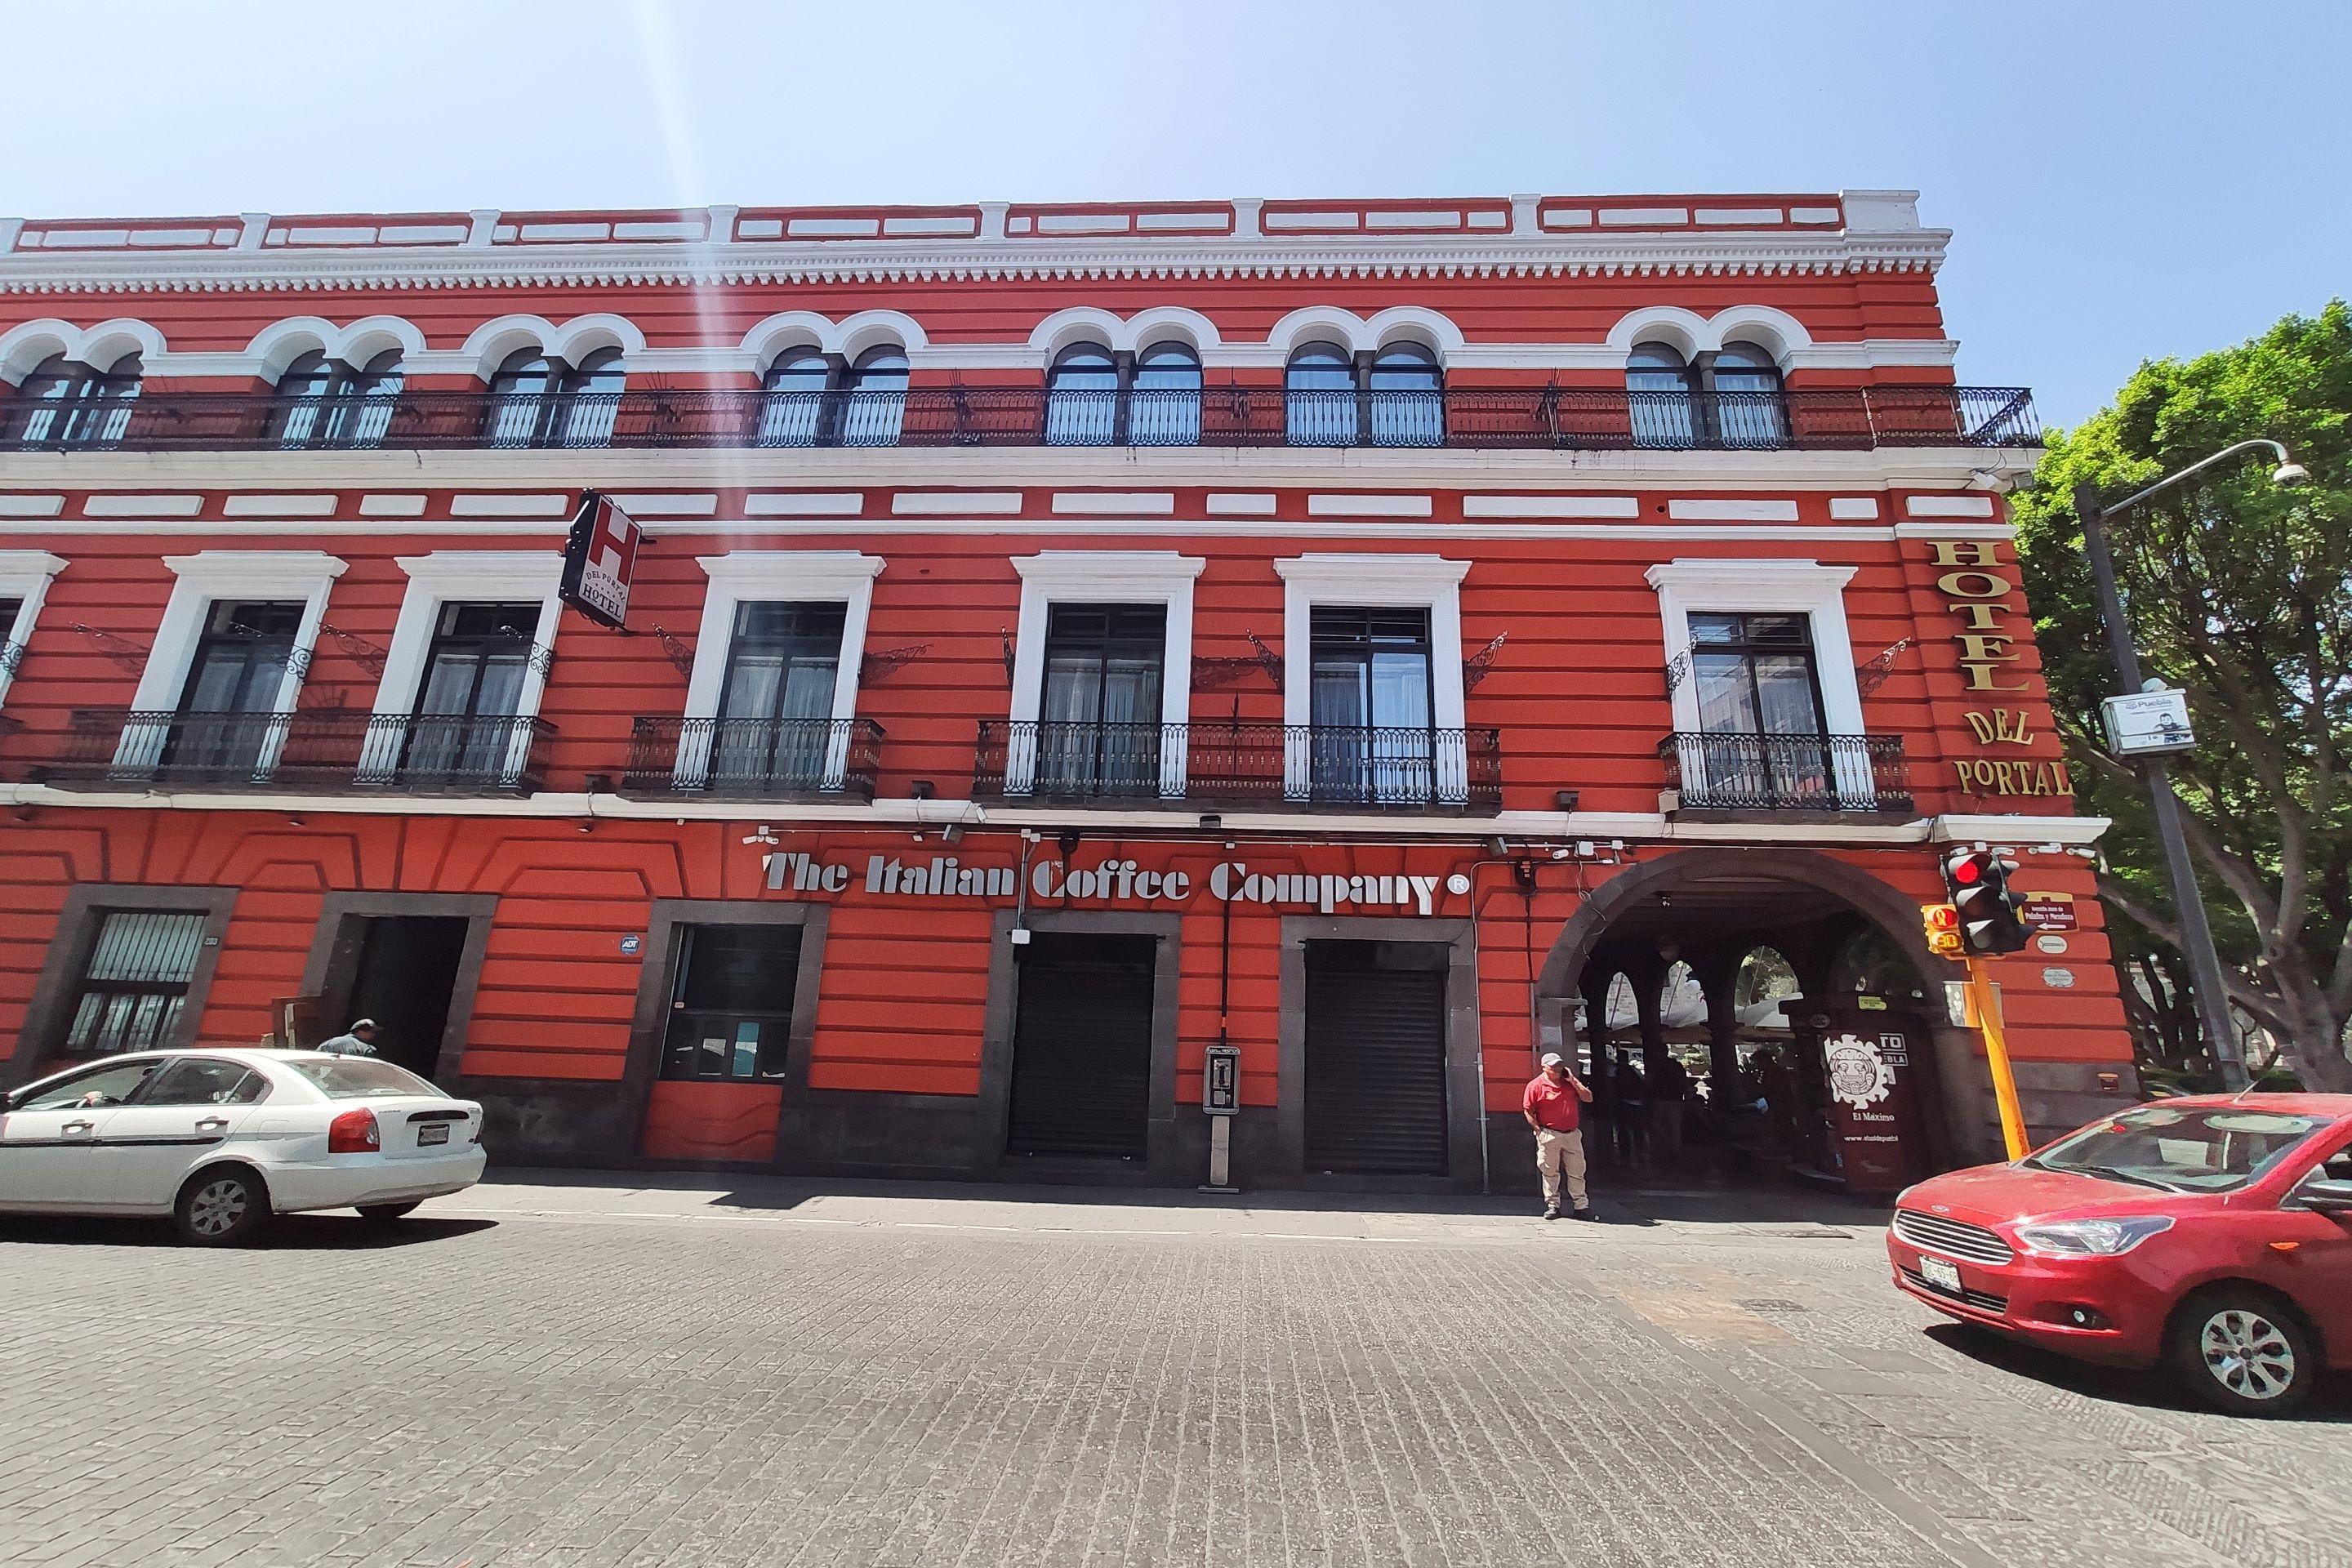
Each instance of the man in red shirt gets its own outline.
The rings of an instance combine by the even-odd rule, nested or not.
[[[1543,1216],[1548,1221],[1560,1218],[1561,1184],[1564,1177],[1575,1218],[1592,1219],[1586,1186],[1586,1159],[1579,1130],[1580,1104],[1591,1101],[1591,1091],[1570,1072],[1559,1053],[1547,1053],[1541,1059],[1541,1071],[1528,1085],[1523,1097],[1523,1112],[1536,1137],[1537,1161],[1546,1205]]]

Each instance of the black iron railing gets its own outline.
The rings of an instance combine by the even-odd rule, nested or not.
[[[622,794],[644,796],[745,799],[842,795],[870,802],[874,798],[883,728],[871,720],[699,718],[642,715],[635,721]]]
[[[1604,388],[1454,388],[1412,392],[1286,391],[1277,386],[1212,387],[1198,391],[1055,392],[1041,387],[924,387],[898,393],[639,389],[613,393],[501,395],[480,390],[284,401],[253,394],[155,392],[105,408],[104,416],[66,422],[0,401],[0,450],[925,447],[1004,446],[1456,447],[1462,448],[1726,450],[2034,447],[2041,437],[2029,394],[2021,389],[1886,385],[1763,393],[1649,393]]]
[[[344,710],[263,714],[83,710],[75,711],[52,759],[29,769],[36,780],[71,788],[442,793],[529,794],[543,782],[534,754],[553,727],[537,718],[500,715],[383,715]]]
[[[1494,811],[1500,805],[1500,750],[1498,731],[1305,726],[1213,721],[1187,724],[1076,723],[988,721],[980,724],[973,790],[976,798],[1113,804],[1173,801],[1202,805],[1340,807],[1388,810]]]
[[[1906,773],[1901,736],[1889,735],[1813,736],[1679,732],[1662,740],[1657,752],[1665,764],[1667,788],[1677,793],[1681,808],[1688,810],[1797,811],[1892,813],[1911,811],[1913,803]]]

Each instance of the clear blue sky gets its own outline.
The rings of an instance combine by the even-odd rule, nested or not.
[[[637,4],[582,0],[217,5],[4,0],[0,28],[16,60],[0,162],[0,214],[32,216],[403,209],[1256,195],[1614,193],[1916,186],[1927,221],[1956,230],[1943,291],[1966,382],[2036,387],[2046,418],[2067,423],[2095,408],[2142,358],[2218,347],[2351,289],[2352,5],[2091,0],[1701,4],[1097,0],[1083,4]]]

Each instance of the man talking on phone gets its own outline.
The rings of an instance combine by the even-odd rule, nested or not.
[[[1592,1100],[1591,1091],[1570,1071],[1562,1056],[1555,1052],[1543,1055],[1538,1074],[1528,1083],[1523,1096],[1523,1113],[1536,1138],[1537,1159],[1545,1205],[1544,1220],[1558,1220],[1561,1215],[1561,1189],[1564,1178],[1575,1219],[1592,1219],[1586,1184],[1586,1158],[1579,1129],[1580,1106]]]

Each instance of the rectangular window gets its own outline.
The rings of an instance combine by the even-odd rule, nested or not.
[[[781,1079],[785,1074],[800,955],[801,930],[797,925],[690,925],[679,931],[662,1068],[664,1079],[751,1081]]]
[[[1160,787],[1161,710],[1167,610],[1163,605],[1050,604],[1038,729],[1036,782],[1041,791],[1157,795]]]
[[[1331,801],[1414,801],[1431,797],[1433,766],[1432,647],[1429,612],[1424,608],[1367,608],[1318,605],[1311,608],[1310,758],[1313,797]]]
[[[107,912],[84,973],[63,1047],[64,1054],[87,1056],[152,1048],[168,1044],[183,1011],[202,946],[206,916],[198,912],[120,911]]]
[[[817,789],[826,781],[833,747],[833,713],[846,616],[846,605],[836,602],[746,602],[737,605],[710,756],[709,777],[715,783]]]
[[[1809,617],[1801,614],[1694,613],[1688,617],[1693,667],[1702,731],[1711,733],[1819,736],[1824,732]]]
[[[519,773],[528,753],[528,725],[517,717],[526,675],[534,656],[541,606],[538,604],[487,604],[457,602],[440,605],[407,738],[402,771],[412,780],[508,780]]]
[[[163,766],[193,778],[218,773],[229,779],[251,775],[269,745],[283,683],[304,609],[302,603],[219,600],[211,604],[183,687],[177,714],[170,725],[158,760]]]

